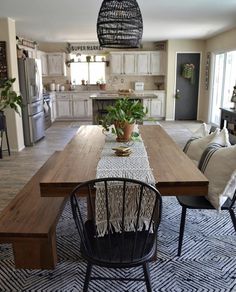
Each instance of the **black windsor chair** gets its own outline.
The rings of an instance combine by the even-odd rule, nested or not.
[[[157,247],[157,231],[161,220],[162,200],[160,194],[156,188],[146,183],[136,180],[121,178],[105,178],[88,181],[77,186],[73,191],[70,197],[72,211],[76,226],[79,233],[81,242],[80,245],[81,254],[88,261],[83,291],[87,291],[90,280],[116,280],[145,281],[147,289],[147,291],[152,291],[150,277],[149,267],[148,262],[153,258],[156,253]],[[96,265],[109,268],[129,268],[137,266],[142,266],[144,274],[144,279],[130,278],[121,278],[91,277],[92,265]],[[103,193],[105,205],[105,223],[106,234],[103,236],[98,236],[95,212],[95,205],[94,201],[97,187],[103,186],[104,191]],[[120,201],[115,197],[116,210],[120,211],[121,217],[119,220],[120,231],[116,233],[111,221],[111,203],[114,199],[113,184],[118,184],[120,192]],[[135,190],[135,217],[133,223],[133,231],[126,231],[126,225],[128,218],[128,211],[130,207],[129,192],[134,186]],[[87,194],[87,206],[88,214],[86,219],[81,209],[81,201],[80,194]],[[142,217],[147,201],[150,207],[148,218],[144,227]]]
[[[185,222],[187,209],[196,209],[215,210],[215,209],[211,204],[205,197],[195,196],[177,196],[177,199],[179,203],[182,207],[181,221],[180,226],[179,236],[178,251],[178,256],[180,256],[181,255],[183,239],[185,226]],[[236,189],[233,197],[232,200],[229,197],[222,206],[220,210],[228,210],[234,227],[236,233],[236,218],[233,210],[236,198]]]

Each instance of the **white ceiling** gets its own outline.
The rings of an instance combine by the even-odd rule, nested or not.
[[[96,24],[98,12],[103,0],[16,0],[0,0],[0,17],[9,17],[16,20],[16,25],[17,35],[23,37],[38,41],[55,42],[97,41],[96,30]],[[236,27],[236,0],[137,0],[142,13],[144,30],[143,35],[143,41],[153,41],[171,39],[201,38],[205,39],[226,30]]]

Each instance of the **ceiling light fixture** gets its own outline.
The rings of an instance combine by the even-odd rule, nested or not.
[[[140,9],[136,0],[103,0],[98,16],[97,23],[97,34],[99,42],[101,47],[112,48],[139,48],[142,37],[143,31],[143,24],[142,17]]]

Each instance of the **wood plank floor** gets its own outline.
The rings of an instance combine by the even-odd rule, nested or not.
[[[3,159],[0,159],[0,212],[12,199],[23,186],[34,174],[52,154],[55,150],[62,150],[65,146],[76,133],[79,126],[83,123],[75,122],[56,122],[48,129],[47,129],[45,138],[40,141],[33,147],[27,147],[20,152],[14,153],[9,157],[5,150],[3,154]],[[161,124],[164,128],[182,148],[191,135],[191,131],[195,130],[199,127],[199,123],[195,122],[161,122]]]

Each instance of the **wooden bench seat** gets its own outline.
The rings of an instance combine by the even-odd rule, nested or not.
[[[49,171],[50,164],[58,156],[60,152],[55,152],[49,159],[30,180],[9,204],[2,212],[0,216],[0,243],[12,243],[16,268],[41,269],[53,269],[55,266],[57,261],[56,242],[56,225],[65,205],[67,198],[60,197],[42,198],[40,195],[40,190],[39,183],[45,172]]]

